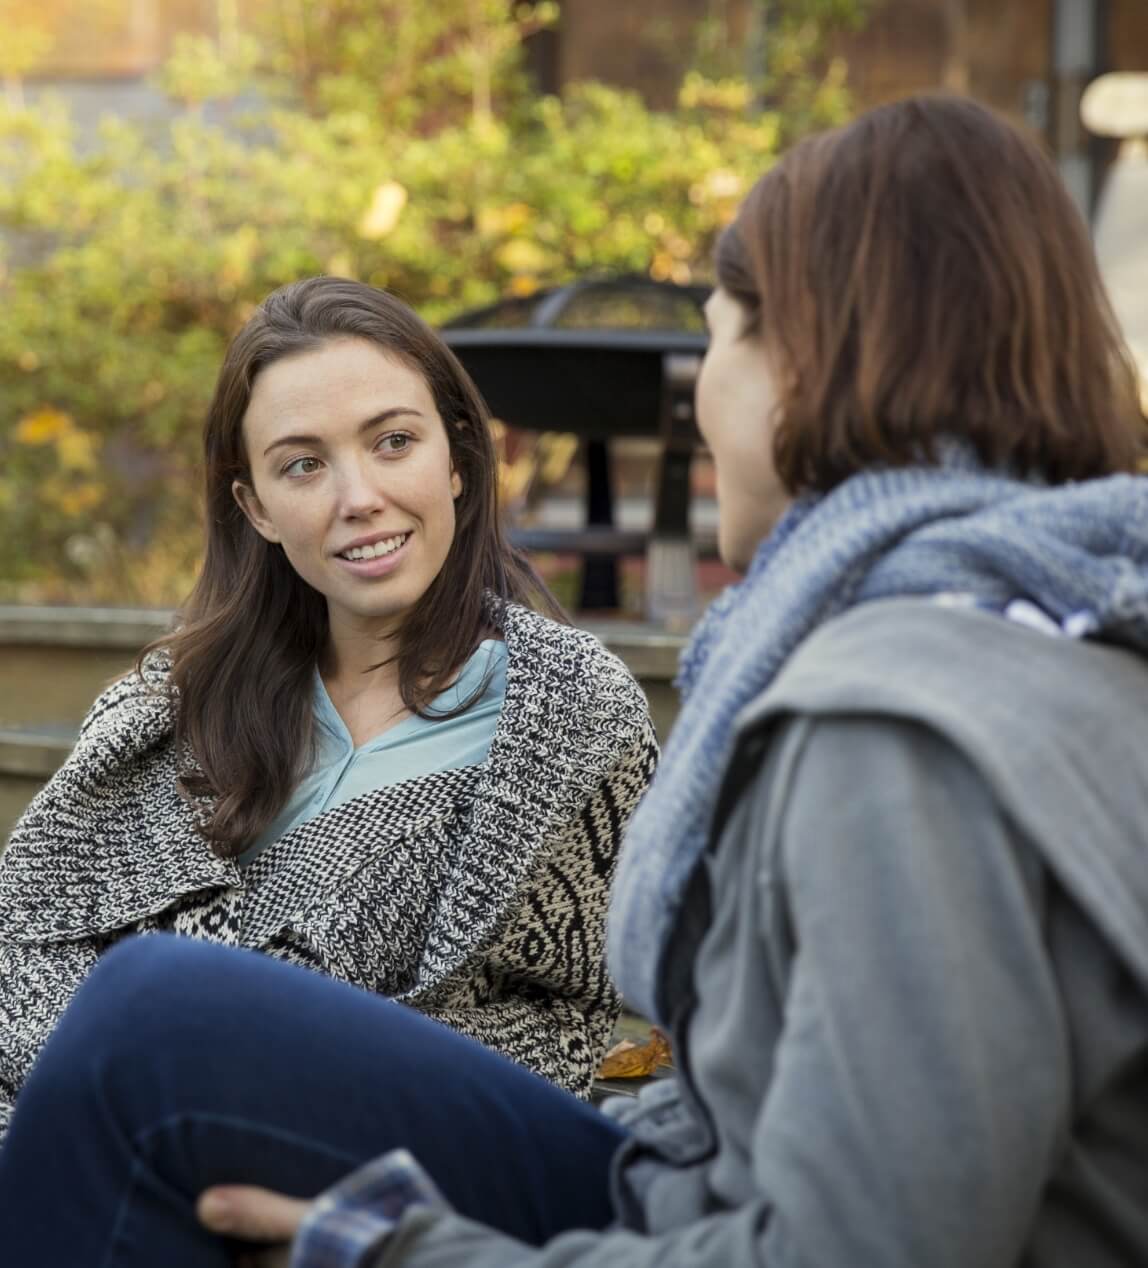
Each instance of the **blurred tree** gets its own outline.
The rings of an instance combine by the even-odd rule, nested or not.
[[[838,121],[848,108],[839,70],[815,59],[803,74],[802,35],[759,110],[758,89],[745,74],[691,72],[674,111],[652,112],[636,96],[591,83],[571,86],[561,98],[532,96],[523,68],[521,40],[555,13],[549,4],[509,9],[501,0],[443,0],[435,6],[373,0],[297,0],[270,7],[255,33],[221,24],[221,39],[178,42],[161,82],[188,109],[159,136],[121,121],[104,121],[99,148],[81,148],[62,104],[0,108],[0,517],[0,598],[170,604],[182,598],[194,573],[199,536],[197,464],[201,421],[227,340],[265,294],[286,281],[321,271],[360,278],[407,297],[429,320],[591,271],[638,271],[683,282],[705,272],[715,236],[791,130]],[[217,127],[198,108],[242,89],[259,105]],[[851,19],[859,0],[784,0],[794,24],[800,11]]]
[[[557,21],[559,5],[553,0],[514,4],[503,0],[437,0],[434,5],[412,3],[408,0],[303,0],[257,8],[254,19],[264,53],[265,84],[284,100],[301,104],[314,116],[353,110],[385,122],[389,128],[424,130],[461,122],[465,116],[478,124],[522,100],[528,88],[520,55],[523,39]]]
[[[715,0],[710,15],[699,24],[693,64],[704,79],[739,83],[750,103],[777,111],[782,144],[849,112],[845,61],[831,52],[837,35],[858,28],[878,0],[750,0],[747,39],[730,39],[729,0]]]

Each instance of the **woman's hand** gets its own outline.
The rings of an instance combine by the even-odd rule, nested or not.
[[[268,1243],[273,1245],[251,1250],[237,1261],[245,1268],[288,1268],[291,1242],[311,1207],[312,1203],[253,1186],[220,1186],[205,1190],[196,1206],[201,1224],[215,1233],[244,1241]]]

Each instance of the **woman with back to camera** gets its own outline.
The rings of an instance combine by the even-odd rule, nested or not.
[[[757,183],[718,246],[710,346],[698,387],[699,420],[716,462],[722,553],[746,578],[709,610],[683,662],[686,700],[655,782],[630,825],[610,910],[610,965],[626,997],[672,1029],[678,1070],[604,1116],[483,1053],[481,1083],[450,1072],[472,1066],[471,1046],[381,1002],[361,1038],[381,1079],[367,1110],[378,1156],[309,1203],[338,1165],[284,1183],[251,1141],[216,1171],[197,1208],[206,1229],[292,1245],[292,1268],[1101,1268],[1148,1263],[1148,774],[1139,737],[1148,713],[1148,481],[1135,475],[1144,427],[1083,224],[1046,156],[1015,127],[968,100],[919,98],[884,107],[798,146]],[[17,1110],[0,1170],[0,1227],[21,1247],[81,1248],[120,1267],[225,1265],[230,1241],[208,1242],[191,1222],[191,1200],[212,1168],[156,1139],[157,1124],[245,1107],[254,1135],[289,1131],[297,1113],[241,1075],[226,1088],[221,1057],[204,1070],[175,1053],[128,1088],[134,1052],[119,1030],[137,1026],[149,1049],[178,1050],[255,1006],[282,1071],[320,1060],[327,1080],[358,1069],[359,1052],[292,1048],[290,1015],[266,1000],[274,982],[304,976],[269,963],[262,995],[217,991],[238,953],[191,945],[158,966],[132,944],[108,959],[60,1027]],[[52,1134],[72,1120],[87,1143],[61,1179],[83,1208],[52,1206]],[[323,981],[309,1004],[319,1034],[335,1035],[354,1003]],[[161,1017],[122,1001],[124,994],[172,996]],[[350,1140],[332,1124],[327,1147]]]
[[[496,464],[483,403],[453,354],[402,302],[353,281],[318,277],[273,293],[232,342],[205,425],[207,529],[204,568],[178,627],[94,704],[68,761],[23,815],[0,862],[0,1131],[34,1056],[86,973],[109,946],[129,933],[166,931],[259,950],[413,1005],[583,1096],[611,1034],[618,1002],[602,966],[604,909],[621,827],[648,780],[655,750],[644,699],[629,673],[590,636],[528,608],[533,598],[557,612],[543,585],[509,548],[498,518]]]

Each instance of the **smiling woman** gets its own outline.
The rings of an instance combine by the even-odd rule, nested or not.
[[[266,541],[279,544],[298,575],[326,598],[334,651],[359,632],[372,642],[399,624],[441,571],[455,536],[455,501],[463,491],[444,425],[423,375],[375,344],[358,339],[340,339],[270,365],[256,380],[243,425],[246,448],[253,455],[249,480],[235,479],[232,491],[254,528]],[[385,576],[389,584],[372,584]]]
[[[656,752],[643,694],[623,666],[590,636],[567,625],[540,581],[507,544],[498,516],[496,466],[484,403],[448,349],[409,309],[387,294],[355,282],[319,277],[273,293],[235,338],[224,363],[205,428],[207,531],[203,571],[175,629],[94,704],[71,757],[17,825],[0,867],[0,1126],[37,1052],[83,978],[109,946],[130,933],[164,931],[257,949],[404,1002],[586,1096],[619,1005],[603,967],[604,911],[621,831],[650,777]]]

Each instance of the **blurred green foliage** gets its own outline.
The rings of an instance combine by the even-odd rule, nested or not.
[[[675,110],[652,112],[637,96],[592,83],[569,86],[561,99],[534,94],[524,67],[523,39],[557,17],[550,3],[510,9],[502,0],[439,0],[432,6],[401,0],[302,0],[269,8],[258,29],[241,29],[229,3],[221,2],[219,39],[182,38],[162,76],[163,89],[184,109],[148,127],[107,119],[96,146],[80,144],[75,123],[60,102],[27,107],[12,92],[0,119],[0,600],[177,603],[193,578],[199,542],[198,452],[201,421],[227,340],[265,294],[286,281],[326,271],[393,289],[433,321],[508,293],[520,294],[589,271],[637,271],[685,282],[705,271],[715,235],[732,216],[741,196],[793,132],[843,119],[848,105],[840,65],[823,58],[826,34],[856,17],[861,0],[783,0],[771,52],[776,78],[758,83],[713,57],[686,77]],[[222,125],[207,103],[230,103]]]

